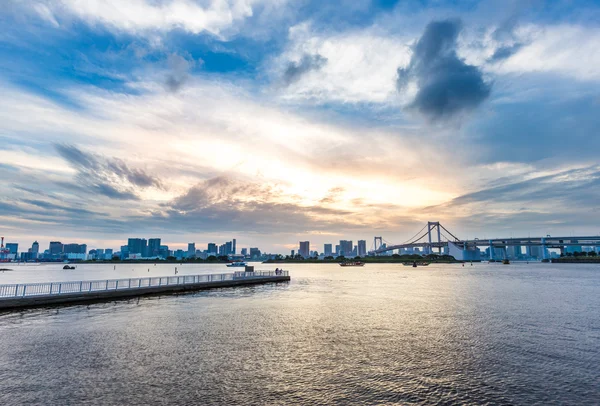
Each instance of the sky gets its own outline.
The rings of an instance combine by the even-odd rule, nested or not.
[[[377,235],[392,243],[404,243],[428,221],[438,221],[460,238],[542,235],[600,235],[600,46],[600,6],[596,1],[352,0],[3,0],[0,19],[0,234],[24,250],[36,239],[44,249],[50,240],[87,243],[89,248],[118,248],[129,237],[160,237],[174,249],[194,240],[199,248],[237,238],[238,247],[258,246],[266,252],[287,253],[305,239],[318,249],[342,239],[371,241]]]

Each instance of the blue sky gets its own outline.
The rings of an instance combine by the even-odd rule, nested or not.
[[[237,237],[241,245],[258,245],[269,251],[285,253],[306,238],[318,245],[342,239],[368,239],[378,234],[393,242],[409,237],[427,221],[441,221],[459,237],[476,237],[529,234],[599,233],[598,213],[600,94],[600,6],[594,1],[431,1],[145,0],[10,0],[0,11],[0,118],[1,234],[27,245],[36,240],[87,241],[91,247],[118,246],[129,236],[160,236],[173,246],[195,240],[198,245]]]

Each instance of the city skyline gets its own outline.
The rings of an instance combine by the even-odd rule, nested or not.
[[[202,245],[238,234],[240,246],[257,246],[269,252],[287,253],[303,240],[317,246],[345,239],[355,241],[380,236],[401,243],[426,221],[444,221],[461,239],[516,235],[599,235],[597,204],[600,184],[598,94],[600,90],[598,8],[590,1],[524,2],[437,2],[354,0],[343,7],[312,1],[237,0],[205,2],[175,0],[123,2],[108,0],[35,0],[28,2],[12,0],[0,12],[3,30],[0,41],[0,165],[0,233],[11,242],[85,241],[88,246],[117,246],[131,235],[160,235],[165,243],[185,250],[190,240]]]

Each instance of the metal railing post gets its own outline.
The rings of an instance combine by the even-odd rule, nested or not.
[[[61,294],[62,288],[62,283],[59,283],[59,289],[58,294]]]
[[[131,288],[131,277],[129,280],[128,288]]]
[[[49,294],[51,295],[52,294],[53,284],[54,283],[50,283],[50,289]]]
[[[16,284],[15,287],[15,296],[18,296],[18,286],[20,285]]]
[[[81,294],[82,290],[83,281],[80,281],[80,292]]]
[[[109,281],[107,279],[106,281],[105,290],[108,290],[108,285]]]
[[[24,298],[25,294],[27,285],[25,283],[23,290],[23,295],[22,295]]]
[[[116,291],[118,288],[118,286],[119,280],[116,280],[115,289]]]

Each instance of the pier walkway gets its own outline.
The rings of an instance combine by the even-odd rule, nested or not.
[[[244,285],[290,281],[289,271],[262,271],[248,272],[240,271],[231,273],[134,278],[84,281],[17,284],[0,285],[0,310],[51,305],[58,304],[94,301],[99,301],[140,296],[150,294],[167,294],[215,288],[230,287]]]

